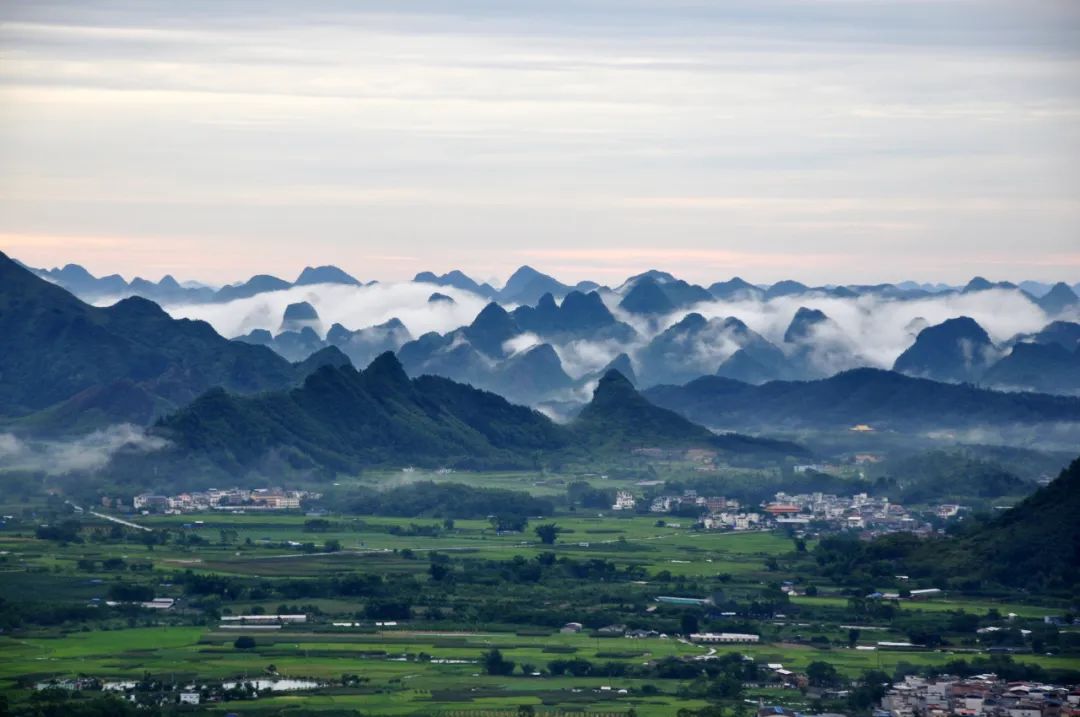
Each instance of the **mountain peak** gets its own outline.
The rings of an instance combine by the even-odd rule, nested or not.
[[[606,371],[599,381],[597,387],[594,391],[593,399],[594,401],[610,399],[613,396],[622,394],[628,391],[636,395],[637,393],[631,381],[618,370],[612,367]]]
[[[793,280],[782,280],[770,286],[764,295],[766,299],[802,294],[811,291],[808,286],[800,282]]]
[[[647,275],[635,283],[631,289],[621,301],[619,305],[623,310],[636,314],[650,314],[654,315],[670,313],[675,308],[671,301],[655,279]]]
[[[438,292],[434,292],[427,298],[427,303],[432,304],[441,303],[450,304],[454,304],[456,303],[453,298],[445,294]]]
[[[1036,303],[1048,314],[1052,316],[1060,313],[1066,309],[1080,304],[1080,298],[1065,282],[1058,282],[1052,286],[1050,290],[1044,295],[1036,300]]]
[[[592,399],[579,414],[576,424],[590,442],[606,445],[643,446],[661,446],[702,447],[714,444],[716,437],[711,431],[667,409],[656,406],[641,395],[619,370],[609,369],[599,380]]]
[[[627,381],[636,386],[637,380],[635,372],[630,358],[628,354],[624,352],[615,357],[607,366],[604,370],[604,376],[608,373],[614,372],[623,376]]]
[[[479,312],[470,325],[470,328],[487,328],[504,324],[512,320],[509,314],[501,305],[496,302],[490,302]]]
[[[526,282],[538,276],[542,276],[541,272],[528,265],[522,265],[511,274],[506,283],[507,286],[516,281],[524,281]]]
[[[937,325],[928,327],[919,332],[914,344],[899,356],[894,363],[894,370],[911,375],[925,377],[943,381],[976,381],[994,358],[995,349],[987,332],[973,318],[962,316],[949,319]]]
[[[399,385],[408,385],[410,381],[401,363],[392,351],[387,351],[377,356],[363,371],[362,375],[366,382],[377,381],[381,383],[386,382]]]
[[[471,324],[464,329],[464,334],[471,344],[481,351],[491,356],[499,356],[503,354],[503,344],[509,339],[520,333],[520,329],[510,315],[502,306],[495,302],[491,302],[479,313]]]
[[[549,275],[542,273],[526,265],[521,267],[511,275],[499,295],[500,300],[505,302],[523,304],[531,304],[537,301],[543,294],[548,293],[559,296],[565,295],[570,288]]]
[[[168,315],[157,303],[139,296],[131,296],[120,300],[109,308],[110,311],[114,312],[118,315],[126,317],[168,317]]]
[[[331,265],[326,265],[315,267],[306,266],[293,284],[298,286],[305,285],[331,283],[329,284],[362,285],[359,281],[338,267]]]
[[[764,292],[758,287],[737,276],[727,281],[717,282],[709,286],[707,289],[716,299],[747,299],[760,297]]]
[[[315,308],[307,301],[288,304],[283,315],[285,320],[297,320],[301,321],[318,320],[319,316]]]
[[[785,343],[794,343],[810,338],[815,326],[829,321],[827,315],[819,309],[812,309],[801,305],[796,312],[785,333],[783,339]]]

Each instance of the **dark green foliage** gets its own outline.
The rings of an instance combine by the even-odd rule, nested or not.
[[[80,535],[80,523],[76,520],[66,520],[53,524],[36,527],[35,534],[38,539],[47,540],[52,540],[60,542],[82,542]]]
[[[569,504],[590,508],[609,509],[615,500],[617,492],[613,489],[599,489],[592,487],[587,481],[574,481],[567,486],[567,500]]]
[[[1080,458],[1071,464],[1058,478],[1011,509],[968,535],[922,546],[909,560],[915,570],[944,576],[974,576],[1002,584],[1034,590],[1070,590],[1080,584],[1080,487]]]
[[[234,642],[234,649],[244,650],[253,649],[256,647],[256,642],[254,638],[249,636],[239,636]]]
[[[809,682],[812,686],[819,687],[831,687],[837,685],[840,681],[840,676],[835,666],[827,662],[821,661],[813,661],[806,667],[806,674]]]
[[[1080,462],[1079,458],[1046,487],[1039,490],[1010,510],[955,537],[923,540],[908,534],[893,534],[865,543],[851,538],[835,537],[823,539],[815,550],[815,558],[825,574],[842,584],[856,585],[899,574],[930,578],[944,586],[977,584],[984,581],[1033,591],[1069,593],[1080,583],[1080,522],[1076,518],[1080,509]]]
[[[928,502],[938,500],[960,501],[966,498],[996,498],[1009,495],[1020,495],[1028,492],[1029,486],[1017,476],[996,464],[975,458],[959,451],[932,451],[889,462],[885,467],[885,476],[875,484],[874,493],[887,496],[904,504]]]
[[[411,381],[393,353],[383,353],[362,373],[348,367],[325,366],[310,376],[299,389],[249,397],[233,396],[220,389],[210,390],[184,410],[160,422],[155,431],[171,441],[171,448],[145,456],[124,456],[113,464],[117,475],[143,478],[149,465],[178,474],[216,471],[227,474],[309,472],[355,472],[365,467],[387,465],[451,466],[467,469],[538,468],[545,458],[586,453],[593,459],[599,453],[621,454],[638,447],[688,448],[701,447],[773,458],[804,454],[806,450],[794,444],[731,434],[717,435],[666,410],[650,405],[618,372],[608,372],[581,416],[568,427],[558,426],[537,411],[511,404],[499,396],[442,378],[427,375]]]
[[[506,660],[499,649],[495,648],[483,654],[481,660],[487,675],[502,676],[510,675],[513,671],[515,666],[515,661]]]
[[[121,582],[117,582],[110,585],[108,591],[108,597],[112,600],[123,602],[138,602],[149,601],[153,599],[155,595],[154,591],[151,587],[139,584]]]
[[[534,531],[540,539],[543,544],[547,545],[551,545],[555,543],[558,534],[560,530],[556,524],[552,523],[544,524],[535,527]]]
[[[497,513],[525,516],[551,514],[554,509],[550,501],[519,491],[478,488],[456,483],[436,483],[428,481],[421,481],[383,491],[365,490],[352,492],[339,500],[339,506],[352,513],[401,517],[424,517],[456,519],[481,519]]]
[[[535,468],[537,452],[559,448],[567,442],[566,432],[532,409],[511,405],[499,396],[430,375],[410,381],[392,353],[380,355],[363,373],[348,367],[323,367],[308,378],[302,387],[286,392],[249,397],[236,397],[218,389],[207,393],[184,410],[162,422],[157,430],[174,441],[174,449],[161,457],[183,463],[198,459],[233,475],[274,464],[283,469],[318,469],[347,472],[374,465],[403,464],[473,468]]]
[[[154,706],[138,705],[128,702],[116,695],[100,695],[87,699],[66,689],[50,688],[34,694],[28,704],[13,709],[11,714],[20,717],[135,717],[158,717],[162,711]]]

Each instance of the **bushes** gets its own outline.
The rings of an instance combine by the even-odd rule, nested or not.
[[[506,676],[511,674],[514,670],[515,662],[505,659],[500,651],[496,648],[487,652],[482,655],[481,661],[487,674],[497,676]]]

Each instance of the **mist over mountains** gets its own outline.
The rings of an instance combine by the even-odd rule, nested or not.
[[[843,431],[860,423],[902,433],[1037,431],[1056,446],[1080,427],[1080,398],[1077,394],[1080,335],[1075,296],[1054,287],[1038,298],[1017,287],[976,280],[959,289],[908,287],[807,287],[791,280],[762,288],[734,278],[704,289],[657,270],[638,274],[618,286],[568,285],[530,269],[521,269],[503,289],[473,282],[460,272],[397,284],[363,283],[330,266],[304,271],[296,282],[246,281],[271,288],[238,298],[160,305],[135,295],[107,305],[89,305],[49,279],[0,254],[0,331],[7,341],[0,355],[0,432],[8,458],[47,472],[75,449],[97,456],[86,465],[131,477],[162,469],[171,474],[240,475],[349,471],[393,463],[521,468],[588,454],[624,455],[639,448],[720,451],[760,462],[807,454],[807,447],[768,438],[782,432]],[[534,297],[518,304],[501,296]],[[1046,296],[1062,309],[1039,305]]]
[[[205,320],[224,336],[269,348],[293,363],[333,345],[362,367],[384,351],[397,351],[409,375],[435,374],[463,381],[566,417],[586,401],[598,377],[617,360],[639,387],[682,383],[713,375],[753,384],[822,379],[857,368],[893,369],[912,376],[999,388],[1075,395],[1080,392],[1080,341],[1075,337],[1080,308],[1076,288],[1065,284],[993,282],[978,276],[962,287],[914,283],[810,286],[791,279],[760,286],[736,277],[701,287],[655,269],[638,274],[613,287],[585,281],[572,286],[527,266],[518,269],[500,289],[460,272],[419,272],[411,282],[363,282],[335,266],[308,267],[292,282],[264,275],[211,292],[203,287],[184,289],[168,276],[157,284],[111,276],[97,278],[73,264],[61,269],[33,271],[87,300],[101,303],[126,293],[159,300],[172,316]]]

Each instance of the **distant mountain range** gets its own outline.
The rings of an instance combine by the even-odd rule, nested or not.
[[[547,293],[560,300],[572,291],[583,293],[594,291],[618,293],[630,313],[655,314],[709,301],[767,300],[781,297],[806,296],[849,298],[866,295],[894,299],[917,299],[998,289],[1019,291],[1052,315],[1080,306],[1080,282],[1071,285],[1061,282],[1054,284],[1033,281],[1011,282],[992,282],[982,277],[975,277],[965,285],[930,284],[907,281],[870,285],[862,284],[811,286],[792,280],[784,280],[771,284],[753,284],[737,277],[704,287],[681,280],[669,273],[653,269],[631,277],[613,290],[594,281],[583,281],[571,286],[526,265],[516,270],[501,289],[474,279],[457,269],[440,275],[430,271],[417,272],[412,281],[460,289],[503,304],[534,305]],[[272,275],[258,274],[245,281],[216,289],[198,282],[179,282],[169,274],[156,283],[137,277],[129,281],[117,274],[96,277],[79,264],[68,264],[61,268],[45,269],[25,267],[39,276],[59,285],[88,302],[139,295],[161,304],[223,302],[287,288],[320,284],[367,285],[342,269],[332,265],[304,268],[293,283]]]
[[[73,264],[63,269],[31,270],[51,283],[94,295],[162,291],[171,299],[219,303],[302,287],[313,287],[282,299],[246,303],[240,310],[262,327],[237,337],[237,342],[268,348],[285,360],[276,371],[289,379],[262,379],[247,389],[235,381],[227,387],[240,391],[282,387],[299,378],[287,363],[343,359],[362,367],[385,351],[395,351],[409,376],[438,375],[495,392],[512,401],[538,407],[564,417],[577,413],[606,369],[618,368],[635,386],[682,385],[710,375],[756,385],[777,381],[815,381],[860,367],[889,368],[911,376],[1011,390],[1080,396],[1080,300],[1068,285],[996,282],[977,277],[963,286],[901,284],[810,286],[789,279],[764,287],[736,278],[701,287],[656,269],[640,273],[612,288],[585,281],[573,287],[527,266],[515,271],[502,289],[476,281],[460,271],[416,274],[424,306],[402,306],[404,318],[421,311],[458,317],[469,293],[489,302],[468,324],[418,335],[400,318],[380,318],[380,324],[352,326],[323,320],[319,311],[333,309],[328,296],[340,298],[342,289],[325,296],[318,287],[326,284],[366,291],[360,281],[334,266],[308,267],[292,282],[264,275],[214,291],[183,285],[168,277],[157,284],[113,276],[97,278]],[[223,384],[212,371],[200,380],[181,380],[175,390],[154,387],[141,402],[135,389],[84,397],[111,415],[151,416],[180,405],[207,386]],[[981,293],[995,307],[1003,301],[1024,317],[1027,332],[1002,340],[970,317],[955,316],[933,325],[918,313],[941,317],[946,301],[969,307]],[[94,370],[57,383],[52,392],[64,392],[66,384],[95,385]],[[102,312],[121,315],[139,302],[131,297]],[[888,332],[891,350],[883,356],[876,337],[881,330]],[[876,325],[899,313],[906,324],[880,328]],[[889,304],[912,307],[875,316],[875,309]],[[23,414],[49,407],[36,404],[16,409]],[[200,314],[209,317],[229,310],[214,307]],[[717,315],[717,311],[738,311],[741,316]],[[147,381],[138,379],[139,390],[147,390]]]
[[[41,269],[25,267],[38,276],[62,287],[85,301],[92,303],[104,300],[116,300],[137,295],[163,305],[190,303],[220,303],[247,298],[263,293],[282,290],[297,286],[307,286],[319,284],[336,284],[363,286],[361,282],[339,268],[332,266],[305,267],[293,283],[274,276],[262,274],[256,275],[244,282],[215,289],[195,282],[180,283],[170,275],[166,275],[158,283],[137,277],[129,282],[117,273],[97,278],[83,267],[76,264],[69,264],[61,268]]]
[[[1080,423],[1080,398],[1040,394],[999,392],[961,384],[950,384],[906,376],[896,372],[865,368],[847,371],[826,379],[811,381],[776,381],[757,386],[715,376],[703,377],[682,386],[655,386],[642,394],[654,404],[677,412],[693,421],[717,429],[738,427],[742,430],[844,429],[865,425],[877,430],[923,431],[980,426],[999,426],[1061,422]]]
[[[1035,334],[1015,337],[1005,345],[995,345],[985,330],[971,318],[959,317],[924,329],[918,335],[913,345],[897,358],[893,369],[910,375],[926,377],[941,381],[977,383],[1012,390],[1031,390],[1049,393],[1080,394],[1080,324],[1060,321],[1051,323]]]
[[[657,271],[634,277],[619,289],[623,300],[633,295],[684,307],[677,321],[652,312],[648,299],[623,308],[601,289],[570,288],[559,300],[550,291],[510,309],[493,300],[469,324],[445,333],[430,332],[416,338],[397,320],[354,330],[334,324],[324,337],[315,304],[296,300],[282,311],[278,333],[253,332],[239,340],[226,340],[204,322],[173,318],[151,301],[133,296],[108,307],[93,307],[0,253],[0,328],[6,344],[0,355],[0,429],[30,436],[83,433],[119,422],[134,422],[168,439],[168,448],[150,452],[120,452],[108,469],[119,479],[137,480],[151,470],[208,479],[309,471],[322,475],[398,465],[520,468],[607,456],[624,458],[637,449],[703,449],[758,464],[807,455],[800,445],[747,435],[804,429],[844,429],[864,423],[876,430],[925,431],[955,428],[1080,422],[1080,398],[992,391],[970,385],[972,379],[1018,384],[1069,382],[1080,343],[1080,324],[1062,320],[996,345],[975,321],[960,316],[937,325],[911,325],[912,345],[897,361],[897,369],[948,379],[948,383],[865,367],[828,376],[817,363],[825,351],[852,352],[839,324],[818,308],[800,307],[774,343],[734,317],[710,318],[686,309],[699,303],[697,290]],[[602,346],[605,365],[570,375],[564,362]],[[299,280],[346,282],[338,273],[319,269]],[[531,403],[563,413],[565,424],[517,403]],[[516,290],[548,284],[526,272]],[[731,281],[724,291],[751,292],[750,288]],[[723,346],[727,359],[717,359],[716,346]]]

